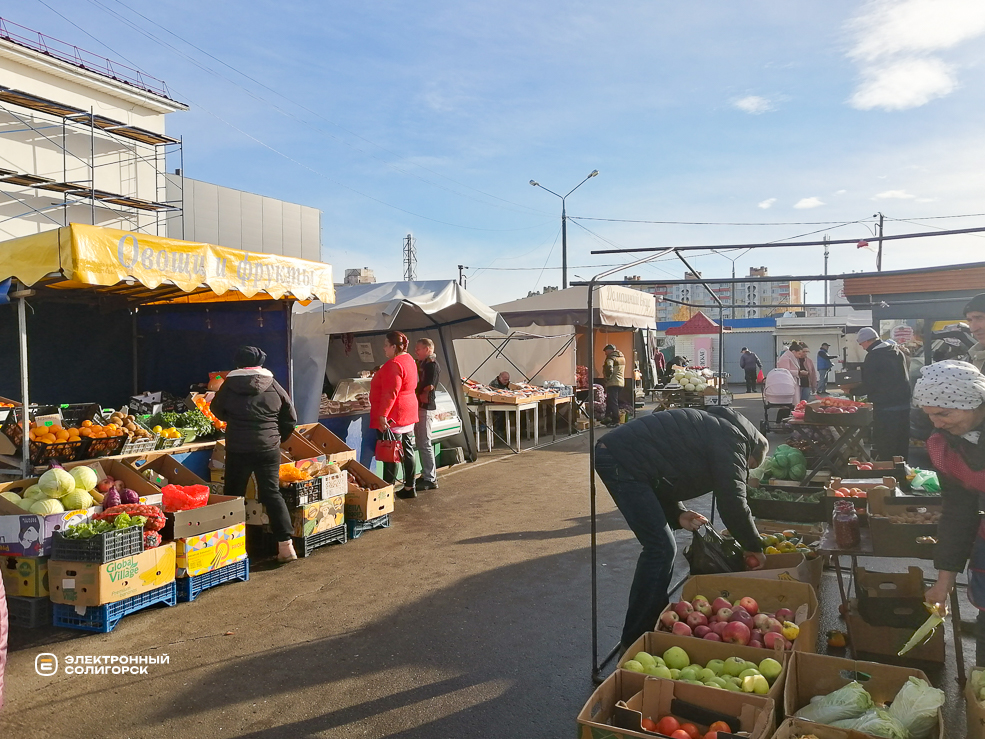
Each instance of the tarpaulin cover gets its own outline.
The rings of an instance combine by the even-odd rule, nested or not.
[[[304,300],[315,298],[327,302],[335,299],[331,265],[278,255],[251,253],[219,246],[81,224],[71,224],[64,227],[0,243],[0,281],[14,276],[26,285],[34,285],[54,273],[60,273],[69,286],[113,286],[129,279],[153,290],[167,283],[189,293],[205,286],[218,296],[231,291],[249,297],[263,292],[275,299],[288,295]]]
[[[585,326],[589,323],[587,286],[576,286],[493,306],[511,326],[527,326],[533,324],[540,326]],[[656,303],[654,295],[623,286],[605,285],[596,288],[594,301],[596,325],[624,328],[656,328]]]

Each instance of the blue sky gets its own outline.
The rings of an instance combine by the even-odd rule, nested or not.
[[[811,222],[832,222],[832,238],[864,238],[870,233],[858,222],[881,210],[891,220],[985,213],[985,42],[985,5],[979,0],[918,0],[806,3],[753,1],[561,3],[505,1],[356,2],[292,0],[277,3],[171,0],[25,0],[2,11],[4,17],[97,53],[128,60],[165,82],[192,110],[169,116],[168,131],[184,136],[186,175],[320,208],[323,212],[323,255],[337,268],[369,266],[381,280],[401,278],[401,241],[408,232],[417,237],[420,279],[452,279],[460,262],[469,267],[469,289],[492,305],[560,281],[560,202],[529,179],[564,194],[594,169],[601,171],[567,200],[572,218],[780,224],[759,226],[642,224],[580,219],[568,225],[570,278],[590,276],[617,259],[589,254],[594,248],[739,243],[785,239],[829,227]],[[985,239],[968,236],[887,243],[885,269],[976,261],[985,258]],[[737,273],[766,264],[774,274],[821,272],[821,249],[778,249],[738,255]],[[911,222],[887,220],[886,234],[985,225],[981,217]],[[875,254],[852,246],[832,248],[831,272],[873,269]],[[731,260],[714,254],[692,258],[707,277],[729,275]],[[682,275],[680,264],[666,261],[629,271],[649,279]],[[812,284],[807,298],[820,299],[821,286]]]

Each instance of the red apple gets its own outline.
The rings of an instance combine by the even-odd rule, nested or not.
[[[762,613],[757,613],[753,618],[753,624],[754,628],[761,632],[765,632],[768,630],[769,622],[771,618],[768,614]]]
[[[715,633],[721,636],[727,624],[728,623],[719,621],[711,624],[709,628]]]
[[[705,635],[709,633],[714,633],[708,626],[704,625],[698,625],[693,628],[693,635],[699,638],[704,638]]]
[[[750,597],[746,596],[739,600],[739,605],[746,610],[749,614],[754,616],[759,613],[759,607],[757,601]]]
[[[741,622],[735,621],[727,624],[723,632],[722,637],[723,641],[741,645],[747,645],[751,636],[751,632],[748,626]]]
[[[774,632],[768,632],[763,638],[764,646],[768,649],[775,649],[778,643],[782,645],[785,650],[788,645],[787,641],[781,634]]]
[[[709,632],[702,638],[710,641],[721,642],[723,637],[714,632]]]
[[[109,478],[107,478],[97,483],[96,487],[97,491],[104,494],[108,492],[113,488],[113,484]]]
[[[687,615],[686,622],[692,629],[698,626],[708,626],[708,619],[700,612],[695,611]]]
[[[672,631],[673,635],[685,636],[692,636],[693,634],[692,629],[684,622],[679,621],[674,624]]]
[[[782,608],[777,610],[773,617],[780,622],[789,621],[793,621],[794,617],[793,611],[787,608]]]
[[[781,622],[774,618],[771,618],[768,623],[767,628],[767,633],[782,633],[782,629],[783,627]]]
[[[729,601],[721,597],[717,597],[712,604],[712,608],[713,612],[717,613],[723,608],[727,608],[731,609],[733,605]]]
[[[668,631],[672,629],[675,623],[679,622],[679,617],[673,610],[665,610],[661,615],[659,621],[660,625]],[[781,629],[782,631],[782,624]]]
[[[732,608],[723,608],[716,613],[720,621],[729,621],[733,613]]]
[[[696,611],[701,613],[707,617],[712,616],[713,612],[711,605],[705,597],[701,596],[697,596],[692,602],[692,608]]]
[[[681,619],[683,619],[694,610],[690,603],[683,600],[673,604],[672,608]]]
[[[754,628],[753,617],[747,613],[744,609],[740,609],[733,612],[732,616],[729,619],[730,622],[740,622],[746,625],[750,629]]]
[[[764,645],[763,636],[760,632],[753,630],[750,636],[749,646],[763,647]]]

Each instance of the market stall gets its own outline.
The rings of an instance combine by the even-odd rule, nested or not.
[[[400,330],[413,342],[422,337],[433,340],[442,375],[442,388],[438,398],[438,436],[452,446],[462,447],[470,460],[474,460],[478,449],[471,427],[460,420],[467,417],[465,396],[457,379],[461,375],[453,340],[485,330],[509,331],[504,318],[452,281],[382,283],[339,287],[335,305],[313,302],[306,306],[295,305],[293,321],[293,346],[296,400],[301,421],[321,421],[359,453],[359,460],[370,468],[374,463],[375,435],[369,430],[368,375],[387,360],[382,349],[386,332]]]

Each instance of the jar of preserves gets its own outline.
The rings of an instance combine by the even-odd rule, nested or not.
[[[839,549],[855,549],[861,544],[860,522],[852,500],[836,500],[832,520],[832,526],[836,543]]]

